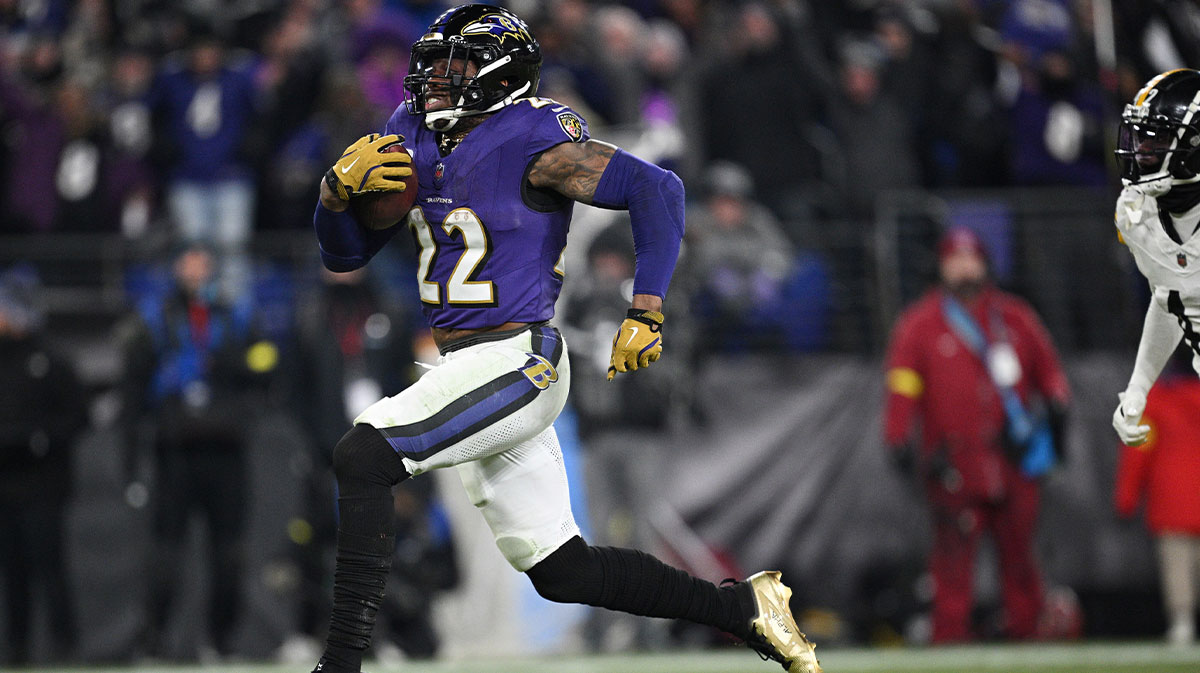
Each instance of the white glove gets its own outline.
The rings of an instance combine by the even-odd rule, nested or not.
[[[1171,178],[1167,177],[1144,183],[1134,183],[1128,180],[1122,180],[1123,188],[1117,200],[1117,223],[1118,229],[1122,229],[1148,222],[1157,227],[1157,197],[1166,193],[1171,188]],[[1122,215],[1128,224],[1122,225]]]
[[[1146,405],[1146,397],[1142,394],[1134,392],[1123,392],[1118,395],[1119,403],[1113,415],[1113,426],[1121,440],[1125,445],[1133,447],[1143,444],[1146,440],[1151,429],[1149,425],[1139,424]]]

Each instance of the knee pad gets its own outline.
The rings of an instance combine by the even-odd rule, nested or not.
[[[560,603],[581,603],[593,605],[599,600],[603,585],[603,570],[598,557],[580,536],[571,538],[558,549],[531,568],[526,573],[538,594],[548,600]]]
[[[341,495],[348,496],[347,489],[354,490],[356,484],[380,486],[388,489],[409,476],[400,457],[377,429],[367,424],[358,424],[345,434],[334,447],[332,462]]]

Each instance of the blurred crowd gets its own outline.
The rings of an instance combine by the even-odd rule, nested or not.
[[[120,405],[126,499],[154,506],[155,577],[140,654],[162,655],[161,634],[186,524],[198,513],[212,530],[210,646],[227,653],[244,543],[246,408],[289,407],[314,448],[304,467],[307,513],[289,534],[303,550],[300,629],[318,636],[325,616],[331,531],[328,453],[362,404],[414,381],[413,360],[429,356],[401,235],[365,274],[323,274],[314,262],[298,279],[273,277],[256,259],[255,237],[264,232],[309,231],[320,176],[347,144],[382,125],[403,98],[409,46],[447,5],[443,0],[0,0],[0,234],[108,233],[142,255],[126,274],[128,314],[115,329],[121,357]],[[513,0],[508,6],[527,19],[544,55],[540,95],[567,103],[586,117],[596,138],[613,139],[681,175],[688,189],[688,233],[670,304],[672,356],[653,371],[604,387],[599,376],[579,377],[575,398],[581,436],[608,466],[617,507],[633,508],[647,474],[627,474],[630,430],[650,447],[661,441],[673,409],[702,424],[705,411],[688,402],[689,387],[711,353],[804,352],[864,346],[839,335],[834,315],[848,278],[860,276],[880,198],[894,190],[1078,186],[1107,201],[1115,180],[1110,152],[1120,109],[1151,75],[1169,68],[1200,65],[1200,8],[1190,0],[628,0]],[[592,231],[559,313],[579,371],[603,372],[617,318],[628,303],[634,259],[627,220],[615,215]],[[427,620],[431,595],[457,582],[448,532],[427,481],[395,496],[406,529],[397,552],[406,588],[388,618],[406,654],[430,657],[438,647]],[[48,434],[15,399],[7,401],[21,462],[23,488],[0,486],[0,520],[6,541],[61,526],[65,439]],[[12,582],[42,558],[59,642],[76,639],[67,599],[53,591],[63,550],[35,547],[26,558],[6,557],[9,659],[26,658],[29,588]],[[55,432],[70,434],[83,422],[79,383],[41,343],[4,353],[3,372],[32,372],[53,398]],[[21,293],[21,279],[13,277],[0,290]],[[21,334],[41,328],[31,317]]]
[[[545,54],[540,95],[561,100],[585,115],[597,136],[614,138],[682,175],[695,211],[689,236],[695,272],[686,297],[701,319],[720,322],[722,333],[699,347],[746,347],[748,339],[800,350],[830,345],[828,321],[821,311],[780,319],[779,302],[800,291],[818,307],[837,292],[811,280],[851,274],[881,195],[891,190],[1073,185],[1103,189],[1114,184],[1108,152],[1116,113],[1151,74],[1200,60],[1195,4],[1184,0],[939,0],[896,2],[641,0],[625,3],[518,0],[512,8],[528,20]],[[165,241],[205,242],[219,251],[223,289],[238,294],[252,285],[255,233],[309,228],[317,177],[348,143],[383,122],[403,99],[408,46],[446,5],[444,0],[264,0],[252,2],[121,0],[7,0],[0,4],[0,173],[0,232],[111,232],[158,251]],[[771,241],[775,258],[746,270],[747,251]]]

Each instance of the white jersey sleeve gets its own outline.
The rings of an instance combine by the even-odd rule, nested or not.
[[[1139,269],[1156,291],[1160,288],[1178,291],[1188,305],[1200,305],[1200,237],[1192,236],[1182,243],[1177,243],[1165,231],[1162,219],[1166,214],[1160,212],[1156,198],[1145,194],[1134,187],[1126,187],[1118,197],[1115,216],[1115,223],[1122,240],[1130,250]],[[1194,213],[1190,212],[1173,219],[1177,229],[1191,231],[1200,219],[1200,208]]]
[[[1170,314],[1156,298],[1149,303],[1133,371],[1126,389],[1126,394],[1135,393],[1145,397],[1182,338],[1183,331],[1176,317]]]
[[[1176,217],[1160,212],[1156,198],[1148,195],[1133,187],[1126,187],[1118,198],[1115,217],[1115,223],[1121,239],[1131,251],[1138,269],[1148,280],[1153,295],[1146,315],[1134,370],[1126,391],[1146,395],[1182,337],[1188,338],[1190,347],[1197,352],[1192,364],[1200,373],[1200,344],[1195,333],[1200,329],[1200,237],[1191,234],[1200,218],[1200,207]],[[1172,217],[1172,226],[1189,237],[1182,243],[1175,242],[1168,234],[1163,221],[1164,217]]]

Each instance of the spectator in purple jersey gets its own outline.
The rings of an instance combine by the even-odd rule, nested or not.
[[[369,46],[357,69],[362,88],[375,113],[375,123],[385,120],[393,109],[397,100],[402,100],[404,95],[403,82],[407,69],[405,54],[393,41],[372,35],[369,39]]]
[[[542,53],[524,21],[508,10],[486,5],[464,5],[444,12],[413,46],[406,86],[410,96],[381,130],[352,144],[326,173],[314,219],[322,260],[331,271],[362,268],[401,228],[367,229],[348,206],[366,193],[403,191],[412,172],[417,178],[415,204],[403,223],[416,240],[418,294],[441,357],[415,384],[366,408],[332,450],[340,513],[331,621],[325,651],[315,670],[324,673],[358,673],[382,602],[395,542],[392,486],[433,469],[454,467],[492,531],[499,551],[549,601],[594,605],[637,615],[684,619],[728,631],[794,673],[821,671],[811,644],[798,630],[789,607],[791,592],[772,571],[718,587],[637,550],[590,545],[582,538],[571,511],[566,472],[553,423],[565,404],[572,371],[562,335],[550,324],[565,272],[561,263],[574,202],[629,211],[635,257],[631,302],[613,340],[607,379],[657,362],[663,347],[664,301],[683,235],[684,195],[681,181],[672,173],[590,137],[586,122],[566,105],[536,96]],[[402,141],[408,154],[384,151]]]
[[[137,239],[147,234],[154,216],[158,183],[151,164],[150,152],[153,141],[153,131],[148,96],[154,73],[153,61],[148,53],[139,49],[126,49],[117,54],[113,62],[107,84],[100,96],[108,127],[107,134],[111,141],[113,154],[110,169],[110,206],[117,210],[121,230],[128,238]]]
[[[1104,187],[1108,180],[1104,130],[1105,126],[1104,100],[1100,89],[1078,76],[1078,65],[1067,51],[1048,51],[1039,56],[1031,76],[1025,77],[1012,109],[1012,173],[1015,183],[1021,185],[1076,185]]]
[[[1104,100],[1100,89],[1084,74],[1094,71],[1093,58],[1086,46],[1085,31],[1075,8],[1066,0],[1018,0],[1009,6],[1000,20],[1001,55],[1019,74],[1019,86],[1010,100],[1009,127],[1012,178],[1019,185],[1077,185],[1104,187],[1108,180],[1104,136]]]
[[[158,156],[165,165],[165,195],[167,208],[181,240],[206,244],[216,249],[222,260],[220,272],[222,290],[231,295],[239,295],[245,290],[249,275],[248,246],[252,232],[256,198],[252,167],[247,159],[256,115],[256,89],[248,64],[228,58],[223,44],[213,33],[201,31],[195,34],[182,61],[168,60],[158,75],[151,96],[157,124]]]
[[[54,111],[51,85],[26,67],[24,75],[0,73],[0,127],[6,128],[4,148],[8,153],[6,171],[3,182],[4,208],[0,215],[0,223],[6,231],[46,232],[53,228],[56,212],[56,200],[52,198],[29,198],[32,194],[51,195],[55,192],[54,183],[57,160],[65,141],[64,124]],[[31,65],[34,60],[31,56],[23,65]]]
[[[386,120],[399,100],[404,99],[403,79],[407,72],[407,55],[405,46],[420,36],[424,22],[418,23],[405,12],[380,0],[348,0],[344,5],[348,21],[348,35],[349,51],[346,55],[356,68],[363,91],[377,114],[371,125],[376,126]]]
[[[418,20],[411,15],[419,9],[409,3],[388,3],[381,0],[346,0],[343,4],[349,23],[350,36],[349,59],[354,62],[361,62],[374,45],[384,43],[398,45],[398,51],[404,52],[404,46],[420,36],[422,29],[428,22],[424,20]],[[426,18],[433,18],[439,11]]]
[[[66,80],[54,90],[54,110],[64,126],[64,144],[57,160],[55,183],[56,208],[54,229],[58,231],[116,231],[118,219],[117,211],[109,206],[113,202],[109,197],[110,164],[112,157],[111,142],[96,110],[91,90],[80,81]]]
[[[77,78],[57,79],[42,86],[20,81],[0,81],[0,125],[11,124],[13,158],[6,181],[5,229],[21,231],[115,231],[119,221],[120,200],[117,196],[121,173],[113,172],[113,144],[95,104],[92,90]]]

